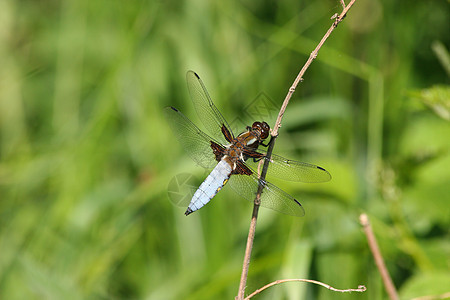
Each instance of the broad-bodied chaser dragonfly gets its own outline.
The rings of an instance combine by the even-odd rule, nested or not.
[[[227,122],[212,101],[200,77],[194,71],[188,71],[186,77],[189,93],[198,116],[212,137],[202,131],[176,108],[170,107],[165,108],[165,113],[171,127],[182,146],[196,163],[205,168],[214,168],[195,192],[185,213],[188,215],[206,205],[221,189],[227,183],[241,196],[250,201],[254,201],[259,184],[263,185],[263,189],[260,200],[262,206],[290,215],[303,216],[304,210],[301,204],[293,197],[269,182],[259,179],[258,175],[248,164],[263,159],[267,159],[265,151],[257,149],[259,145],[267,146],[262,143],[269,136],[270,126],[265,122],[255,122],[242,133],[235,137]],[[313,183],[330,181],[331,175],[324,169],[315,165],[291,160],[272,154],[270,160],[267,176],[273,176],[287,180]]]

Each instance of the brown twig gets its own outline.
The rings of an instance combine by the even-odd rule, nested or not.
[[[323,283],[319,281],[307,279],[285,279],[281,280],[277,280],[268,284],[257,290],[245,298],[245,300],[247,300],[258,294],[264,290],[272,286],[283,283],[288,282],[298,281],[299,282],[306,282],[315,284],[320,285],[330,290],[337,292],[362,292],[366,291],[366,287],[363,285],[359,285],[357,289],[337,289],[327,284]]]
[[[377,243],[376,239],[374,235],[367,215],[362,213],[360,216],[360,222],[363,227],[365,235],[366,235],[368,242],[370,248],[376,264],[379,271],[381,275],[385,288],[391,300],[395,300],[399,299],[396,289],[394,285],[387,269]]]
[[[312,62],[317,56],[320,49],[332,32],[344,18],[356,0],[351,0],[349,4],[346,7],[344,0],[339,0],[343,6],[343,11],[335,18],[333,23],[316,47],[300,71],[289,90],[284,100],[271,134],[272,137],[267,152],[267,156],[269,159],[264,160],[264,165],[260,177],[261,181],[255,199],[247,242],[239,287],[238,295],[236,299],[240,300],[244,299],[245,290],[251,254],[256,228],[256,224],[260,202],[260,197],[263,187],[262,182],[265,178],[269,164],[269,160],[272,153],[276,137],[278,136],[278,130],[281,125],[281,121],[287,106],[299,82],[303,81],[303,76]]]
[[[243,266],[239,288],[238,297],[237,295],[236,299],[240,300],[244,299],[245,288],[246,284],[249,267],[252,248],[256,229],[256,225],[260,203],[260,197],[264,186],[260,182],[256,196],[254,201],[254,205],[252,215],[245,253]],[[264,160],[263,170],[260,176],[261,179],[264,180],[268,169],[269,160]],[[270,158],[273,150],[275,138],[272,137],[267,150],[267,156]]]
[[[299,82],[303,81],[303,76],[309,67],[312,62],[317,56],[320,49],[332,32],[345,17],[347,13],[352,6],[356,0],[351,0],[349,4],[344,7],[343,11],[336,17],[333,23],[321,40],[312,53],[311,53],[309,58],[305,64],[300,71],[289,90],[286,96],[280,111],[274,127],[272,132],[272,136],[276,137],[278,134],[278,130],[281,124],[281,120],[283,116],[287,106]]]

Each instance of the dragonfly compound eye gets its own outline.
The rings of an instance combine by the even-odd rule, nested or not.
[[[265,139],[268,137],[270,130],[270,129],[269,125],[265,122],[254,122],[252,126],[252,127],[254,130],[258,130],[260,133],[260,135],[261,139]]]

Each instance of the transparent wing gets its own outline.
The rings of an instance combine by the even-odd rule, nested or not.
[[[313,183],[326,182],[332,179],[330,173],[323,168],[312,164],[297,161],[288,159],[274,154],[273,153],[270,160],[270,164],[268,169],[267,176],[271,176],[285,180],[293,181],[297,181],[307,183]],[[251,159],[247,160],[247,164],[254,165],[254,163]],[[257,152],[265,153],[265,150],[258,150]]]
[[[210,146],[210,141],[215,141],[213,139],[203,132],[183,114],[175,108],[171,107],[166,107],[164,110],[165,115],[174,134],[185,150],[192,159],[201,166],[205,168],[213,168],[217,163],[215,156]]]
[[[196,73],[192,71],[188,71],[186,75],[186,79],[189,92],[194,106],[198,116],[208,132],[215,138],[223,144],[228,144],[224,138],[221,129],[223,124],[229,129],[234,138],[234,136],[229,125],[224,118],[212,101],[203,83],[200,78]]]
[[[261,196],[261,206],[289,215],[291,215],[299,217],[304,216],[305,212],[301,204],[293,197],[271,183],[263,181],[264,187]],[[248,201],[253,202],[255,198],[258,188],[259,180],[255,173],[249,176],[247,175],[232,175],[229,180],[229,185],[235,192]]]

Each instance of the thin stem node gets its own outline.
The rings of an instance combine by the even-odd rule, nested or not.
[[[245,300],[251,299],[254,296],[260,293],[264,290],[272,286],[283,283],[287,282],[291,282],[295,281],[300,282],[304,282],[316,284],[324,287],[332,291],[345,293],[343,292],[362,292],[366,291],[366,287],[363,285],[359,285],[357,289],[339,289],[332,287],[332,286],[319,281],[307,279],[284,279],[282,280],[277,280],[268,284],[257,290],[245,298]]]

